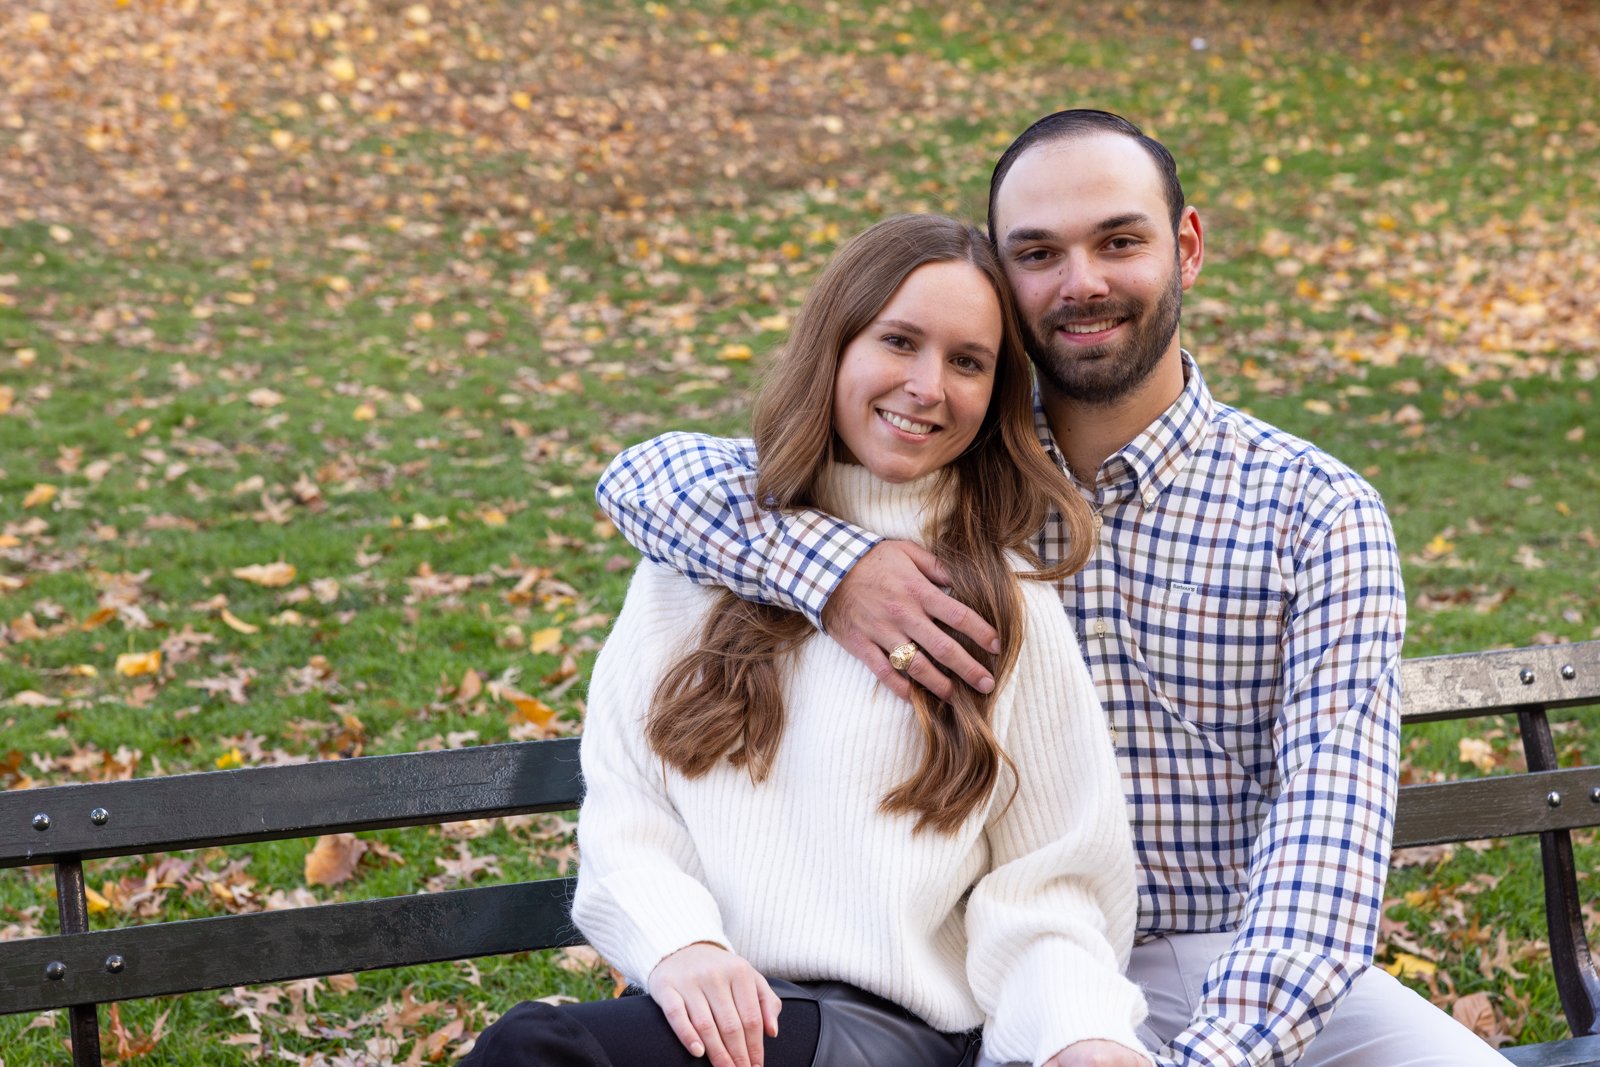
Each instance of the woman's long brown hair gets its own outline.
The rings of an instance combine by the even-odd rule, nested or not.
[[[1002,651],[995,655],[954,634],[995,677],[997,693],[1015,663],[1025,623],[1020,588],[1007,553],[1019,553],[1036,568],[1021,577],[1053,581],[1080,568],[1092,547],[1089,507],[1041,448],[1034,424],[1030,368],[1001,266],[982,232],[950,218],[908,214],[886,220],[864,231],[837,253],[809,294],[757,398],[752,421],[758,457],[757,497],[768,509],[785,510],[816,505],[819,473],[834,456],[833,405],[835,378],[844,347],[873,321],[911,272],[926,263],[969,262],[987,278],[1000,302],[1003,334],[989,408],[972,445],[944,470],[939,489],[950,506],[929,547],[952,577],[951,594],[996,626]],[[784,730],[782,673],[791,652],[815,633],[809,621],[799,613],[745,601],[725,591],[712,608],[695,648],[669,667],[655,692],[647,726],[649,744],[664,760],[689,778],[702,776],[725,757],[759,783],[769,772]],[[991,698],[957,680],[954,697],[946,702],[914,683],[912,701],[925,740],[919,767],[881,801],[884,812],[917,814],[916,828],[953,833],[995,789],[1005,754],[988,721]],[[1069,537],[1069,558],[1046,569],[1033,549],[1033,539],[1053,508],[1063,513]]]

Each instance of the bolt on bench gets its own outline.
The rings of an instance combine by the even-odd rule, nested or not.
[[[97,1005],[123,1000],[573,945],[582,939],[568,921],[569,878],[90,931],[83,868],[90,859],[562,810],[576,807],[582,790],[575,738],[314,763],[0,792],[0,867],[54,866],[62,934],[0,943],[0,1014],[69,1009],[75,1065],[101,1064]],[[1574,1039],[1503,1050],[1520,1067],[1600,1067],[1600,983],[1583,925],[1570,830],[1600,825],[1600,767],[1558,768],[1547,711],[1600,703],[1600,641],[1409,660],[1402,667],[1405,723],[1516,714],[1528,766],[1527,772],[1402,788],[1396,832],[1396,847],[1540,834],[1552,965]]]

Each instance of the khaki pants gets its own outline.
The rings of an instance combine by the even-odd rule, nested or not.
[[[1505,1067],[1506,1061],[1485,1042],[1383,970],[1373,967],[1364,972],[1302,1057],[1296,1067]],[[1134,947],[1127,974],[1143,987],[1151,1012],[1138,1034],[1151,1050],[1158,1049],[1189,1025],[1210,963],[1231,946],[1232,933],[1174,935]],[[979,1067],[999,1067],[992,1060],[982,1059]]]

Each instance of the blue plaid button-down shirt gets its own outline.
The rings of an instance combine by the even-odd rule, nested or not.
[[[1059,587],[1116,738],[1139,862],[1141,935],[1235,930],[1233,946],[1209,970],[1197,1016],[1159,1055],[1186,1067],[1293,1063],[1372,956],[1388,860],[1399,757],[1398,665],[1405,621],[1399,558],[1382,501],[1366,481],[1315,447],[1215,401],[1186,353],[1186,391],[1146,432],[1104,462],[1092,487],[1079,486],[1095,513],[1099,544],[1088,564]],[[878,538],[816,512],[764,512],[755,500],[751,443],[670,433],[622,453],[602,477],[598,498],[624,535],[645,554],[702,581],[805,612],[815,623],[837,583]],[[1061,558],[1065,534],[1054,518],[1039,535],[1044,558]],[[1066,466],[1040,409],[1037,421],[1042,444],[1059,465]]]

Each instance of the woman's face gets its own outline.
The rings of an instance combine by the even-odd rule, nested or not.
[[[1000,303],[987,277],[965,260],[926,263],[910,273],[871,323],[846,344],[837,372],[834,395],[834,428],[845,461],[859,463],[885,482],[905,482],[943,467],[965,451],[981,427],[991,397],[1002,336]]]

